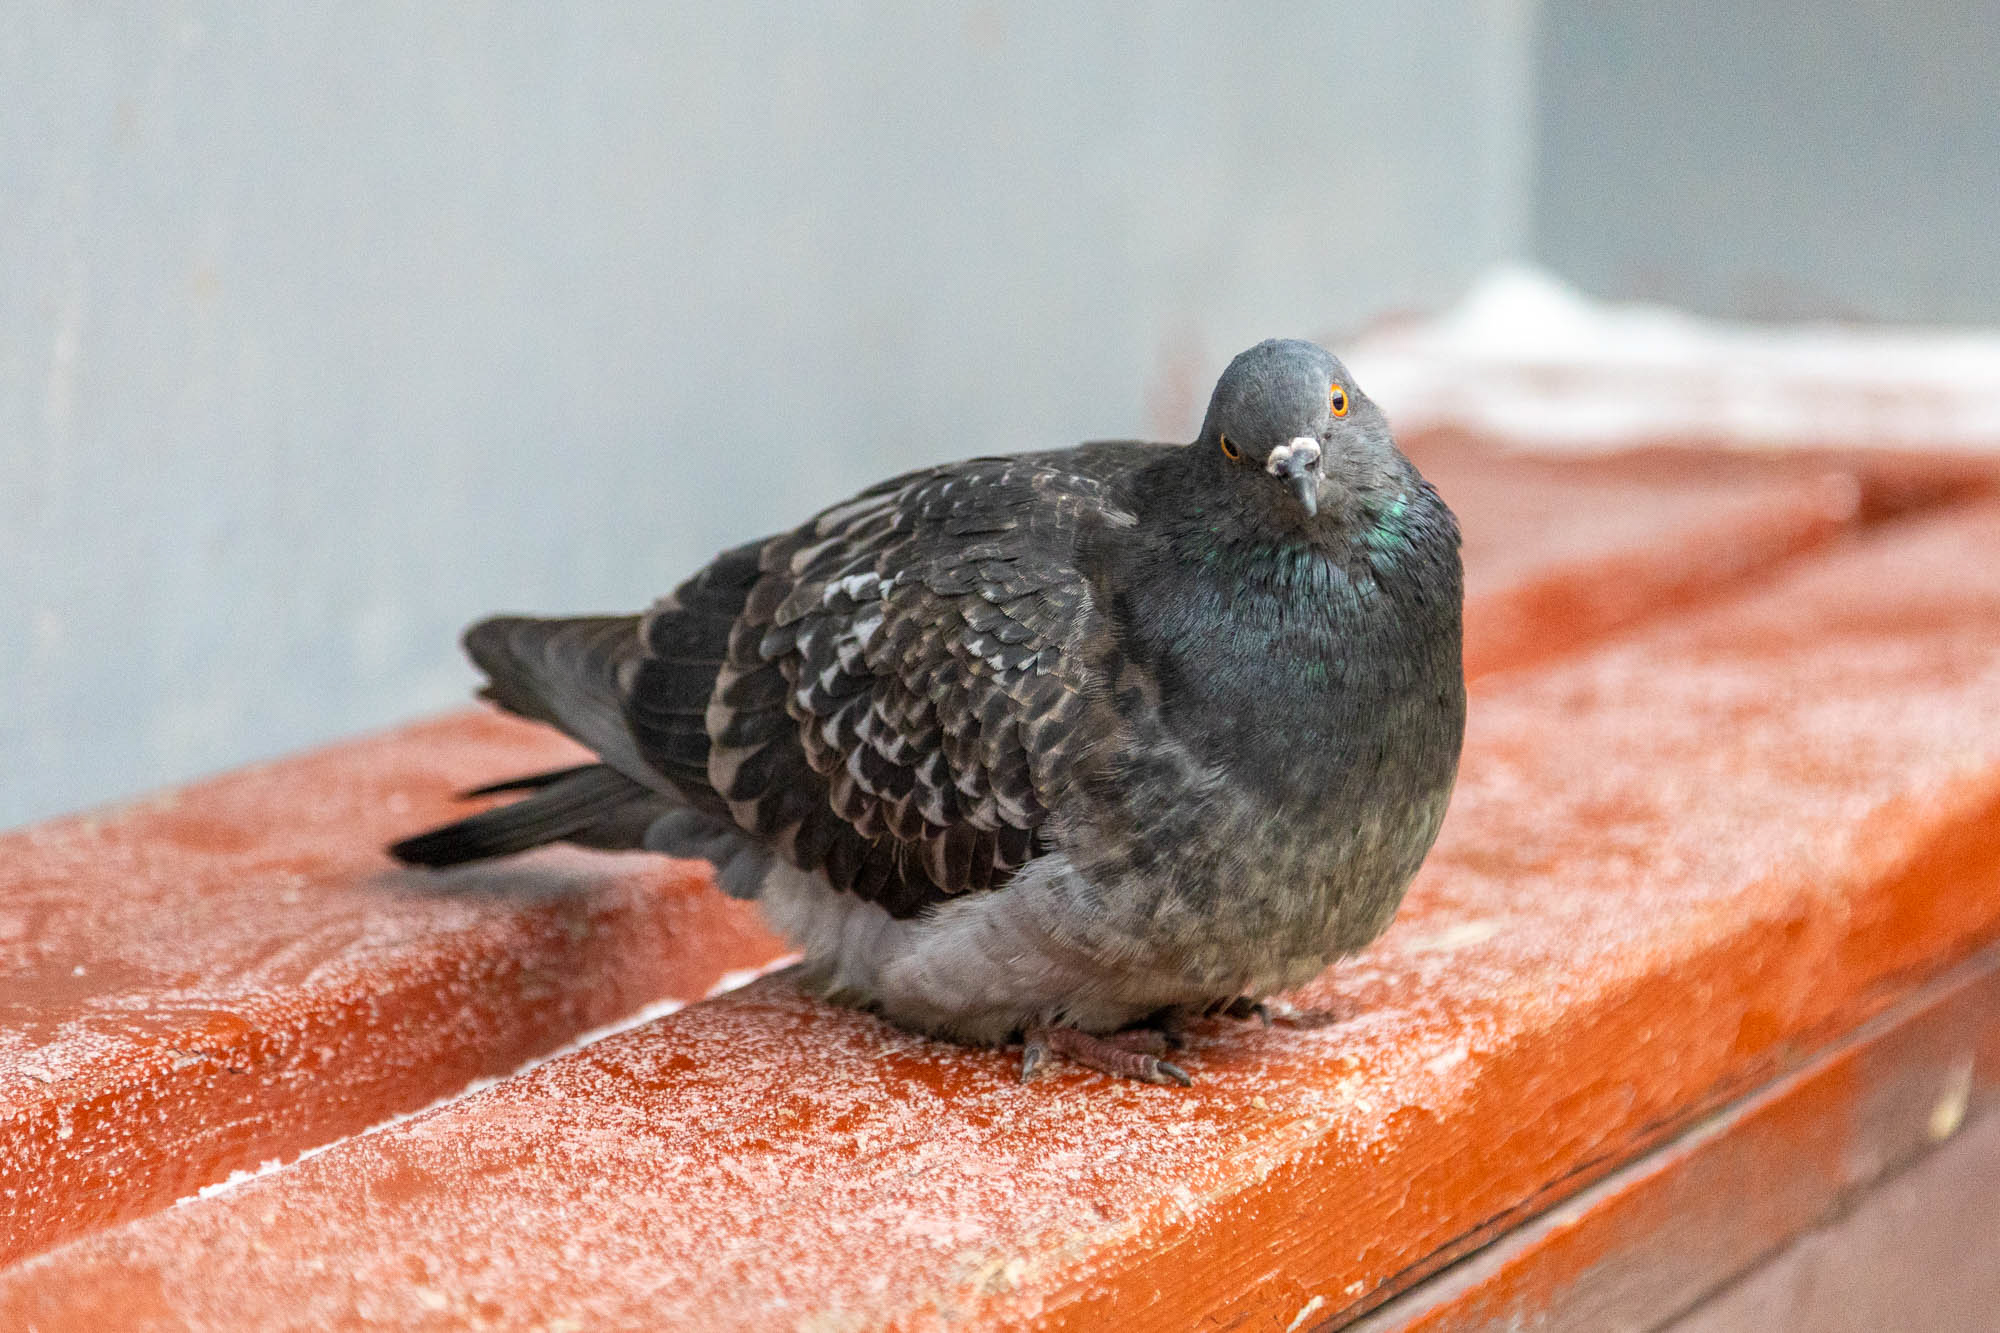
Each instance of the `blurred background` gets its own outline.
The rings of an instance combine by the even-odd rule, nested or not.
[[[1187,436],[1226,358],[1265,335],[1352,336],[1455,303],[1494,265],[1530,263],[1597,297],[1656,299],[1721,317],[2000,324],[2000,3],[1462,0],[1458,3],[641,5],[439,4],[74,6],[25,0],[0,30],[0,827],[448,707],[472,685],[454,636],[488,610],[637,610],[722,545],[790,523],[869,480],[924,461],[1122,435]]]

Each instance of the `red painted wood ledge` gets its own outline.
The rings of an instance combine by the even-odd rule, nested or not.
[[[1474,708],[1460,788],[1443,838],[1390,935],[1299,997],[1345,1019],[1314,1032],[1217,1024],[1198,1031],[1192,1092],[1115,1085],[1077,1070],[1023,1088],[1005,1055],[944,1047],[797,997],[777,978],[701,1001],[724,974],[769,963],[783,947],[687,864],[555,852],[421,886],[387,868],[380,842],[446,812],[452,790],[499,772],[562,760],[565,744],[512,722],[472,713],[231,776],[157,801],[8,834],[0,851],[0,1010],[0,1242],[0,1325],[37,1327],[648,1326],[769,1328],[1335,1326],[1367,1314],[1433,1329],[1558,1318],[1615,1256],[1675,1230],[1666,1181],[1725,1180],[1696,1128],[1714,1114],[1796,1149],[1845,1104],[1829,1085],[1876,1058],[1927,1108],[1963,1083],[1961,1122],[1992,1105],[1996,1032],[1987,948],[2000,937],[2000,517],[1980,468],[1925,459],[1735,458],[1675,450],[1561,465],[1434,438],[1419,452],[1466,522]],[[663,999],[700,1002],[183,1208],[165,1206],[225,1177],[410,1112]],[[1830,1172],[1795,1212],[1684,1276],[1687,1300],[1870,1174]],[[1566,1199],[1584,1222],[1534,1231]]]

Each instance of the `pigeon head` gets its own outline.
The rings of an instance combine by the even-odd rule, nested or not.
[[[1255,502],[1287,509],[1294,517],[1309,520],[1350,492],[1368,488],[1371,480],[1393,465],[1394,451],[1383,415],[1356,387],[1343,364],[1320,346],[1303,340],[1273,339],[1258,344],[1234,358],[1215,386],[1199,438],[1190,447],[1210,456],[1228,486]]]

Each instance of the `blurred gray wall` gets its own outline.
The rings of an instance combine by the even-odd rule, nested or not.
[[[876,3],[868,5],[231,4],[9,5],[0,46],[0,826],[87,804],[449,705],[472,683],[452,644],[461,623],[488,610],[642,607],[720,545],[792,521],[865,481],[921,461],[1135,432],[1191,432],[1208,380],[1233,351],[1267,334],[1339,331],[1386,311],[1444,304],[1486,263],[1524,250],[1529,200],[1530,0],[1262,5]]]
[[[1765,317],[1839,316],[1898,321],[2000,322],[2000,0],[1544,0],[1537,39],[1533,248],[1542,263],[1600,294],[1657,298],[1704,311]]]
[[[452,644],[461,623],[491,611],[639,608],[722,544],[788,523],[868,480],[925,460],[1129,433],[1186,434],[1212,376],[1235,349],[1271,333],[1342,334],[1380,315],[1443,305],[1493,260],[1531,257],[1601,296],[1655,296],[1717,313],[2000,322],[2000,1],[1440,0],[1424,4],[631,4],[67,5],[17,0],[0,23],[0,825],[101,801],[452,704],[472,683]]]

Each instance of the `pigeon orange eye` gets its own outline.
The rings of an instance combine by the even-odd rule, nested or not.
[[[1225,434],[1219,437],[1221,450],[1226,458],[1233,462],[1239,460],[1241,456],[1239,449],[1229,440]]]
[[[1349,412],[1349,402],[1347,393],[1341,386],[1335,385],[1330,389],[1329,400],[1329,406],[1331,413],[1334,417],[1344,417]]]

